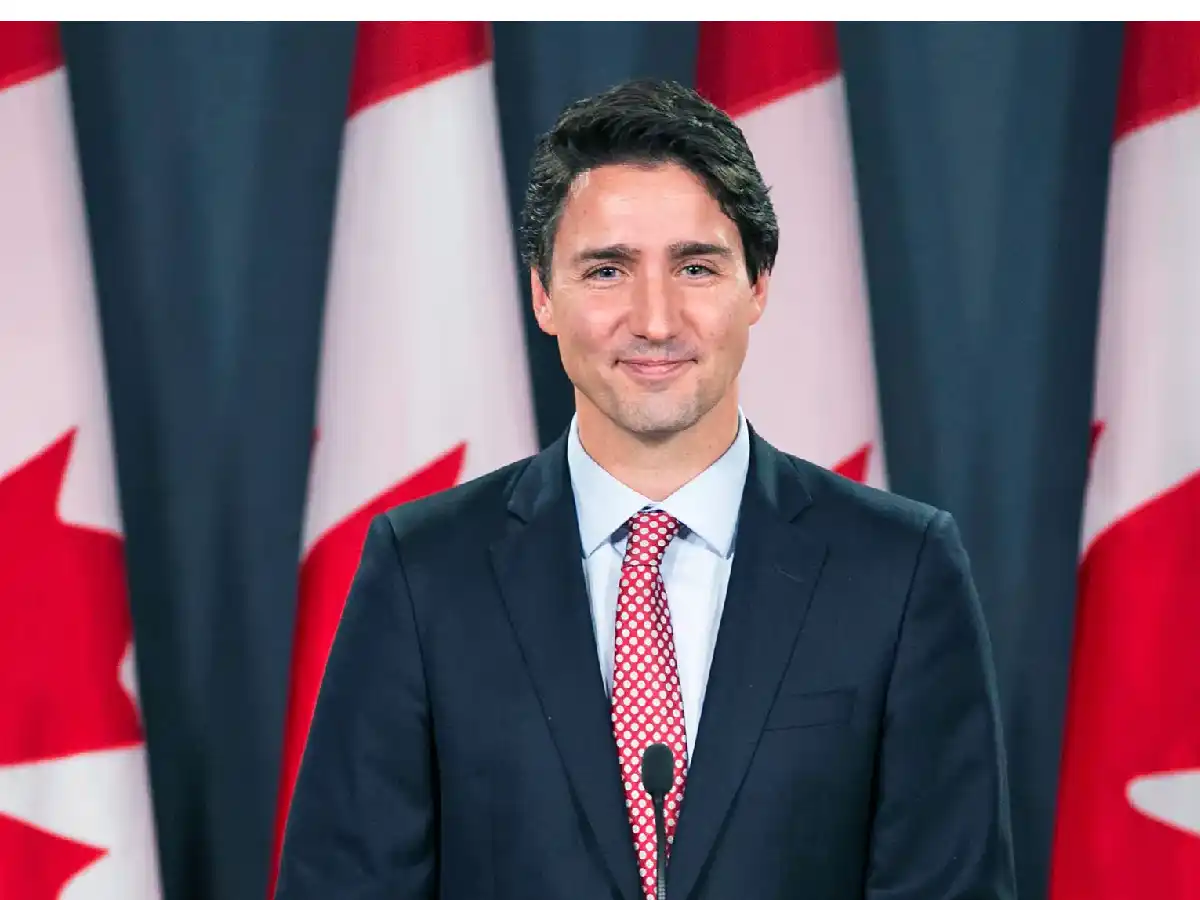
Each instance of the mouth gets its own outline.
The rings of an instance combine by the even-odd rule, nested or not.
[[[672,378],[691,363],[687,360],[623,360],[618,364],[637,381],[648,383],[660,382]]]

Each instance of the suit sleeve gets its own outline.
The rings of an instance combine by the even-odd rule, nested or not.
[[[418,632],[390,521],[382,516],[373,519],[330,653],[293,796],[281,858],[276,900],[431,900],[435,896],[434,797],[430,717]]]
[[[990,643],[966,554],[952,517],[942,511],[931,520],[917,562],[901,627],[887,698],[878,768],[878,794],[872,832],[866,896],[870,900],[1006,900],[1016,897],[1006,766]]]

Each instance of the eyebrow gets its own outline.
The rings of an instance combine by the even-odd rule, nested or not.
[[[621,262],[628,263],[636,261],[641,255],[641,251],[624,244],[615,244],[606,246],[585,249],[572,256],[572,262],[576,266],[594,262]],[[671,245],[668,249],[672,259],[679,259],[697,256],[713,256],[727,259],[733,256],[732,249],[722,244],[694,241],[682,241]]]
[[[600,247],[586,248],[575,254],[572,258],[572,263],[577,266],[595,262],[631,262],[637,259],[640,253],[630,246],[622,244],[616,244]]]
[[[687,241],[674,244],[669,248],[672,258],[677,259],[696,256],[714,256],[722,258],[732,258],[733,252],[730,248],[722,244],[703,242]]]

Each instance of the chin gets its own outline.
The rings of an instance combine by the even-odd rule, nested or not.
[[[647,436],[668,436],[685,430],[693,426],[703,415],[703,410],[695,403],[681,403],[677,401],[669,404],[658,402],[633,401],[620,404],[613,418],[623,429],[631,433]]]

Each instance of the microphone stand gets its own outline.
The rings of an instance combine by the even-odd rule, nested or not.
[[[656,894],[657,900],[666,900],[666,834],[664,808],[664,798],[660,795],[651,797],[654,810],[656,829],[656,881],[657,885]]]

